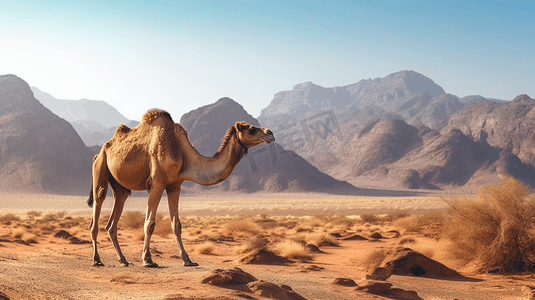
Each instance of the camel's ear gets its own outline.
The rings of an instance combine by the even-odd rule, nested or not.
[[[242,131],[247,129],[251,126],[243,121],[240,122],[236,122],[235,125],[235,126],[238,131]]]

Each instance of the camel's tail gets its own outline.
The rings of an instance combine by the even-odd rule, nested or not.
[[[91,186],[89,194],[89,197],[87,201],[88,206],[91,207],[93,206],[94,199],[93,194],[93,180],[91,180]]]

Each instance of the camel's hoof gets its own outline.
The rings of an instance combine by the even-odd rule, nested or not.
[[[104,264],[99,261],[94,261],[92,265],[94,267],[104,267]]]
[[[152,262],[145,262],[144,264],[143,262],[143,267],[148,268],[156,268],[159,266],[156,263]]]
[[[188,262],[184,262],[183,265],[186,266],[199,266],[199,264],[191,261],[186,261]]]
[[[131,264],[130,263],[126,262],[121,262],[121,267],[127,267]]]

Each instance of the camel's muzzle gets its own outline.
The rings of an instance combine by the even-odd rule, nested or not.
[[[268,144],[270,144],[270,143],[275,141],[275,138],[273,134],[270,130],[267,130],[266,134],[261,138]]]

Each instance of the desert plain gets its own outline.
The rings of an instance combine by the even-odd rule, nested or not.
[[[535,284],[533,273],[498,274],[479,272],[472,264],[460,261],[450,254],[450,241],[440,237],[448,207],[438,194],[427,193],[399,196],[352,196],[315,193],[239,194],[184,194],[179,201],[185,248],[198,267],[183,267],[169,223],[166,197],[161,198],[155,233],[152,238],[151,251],[158,268],[142,268],[141,253],[143,246],[143,218],[147,197],[138,192],[128,199],[119,226],[119,241],[130,266],[121,267],[104,227],[113,201],[111,196],[105,200],[98,239],[99,252],[105,267],[92,267],[92,249],[88,227],[91,219],[91,208],[87,207],[85,196],[0,193],[0,299],[302,299],[309,299],[530,299],[526,287]],[[387,254],[399,248],[410,248],[457,271],[460,276],[392,275],[383,281],[392,285],[385,292],[373,293],[358,289],[373,269],[378,266]],[[210,281],[210,275],[237,268],[259,280],[293,292],[281,296],[280,292],[253,288],[248,285]],[[282,262],[272,258],[251,259],[248,255],[260,249],[282,258]],[[334,283],[344,277],[346,285]]]

